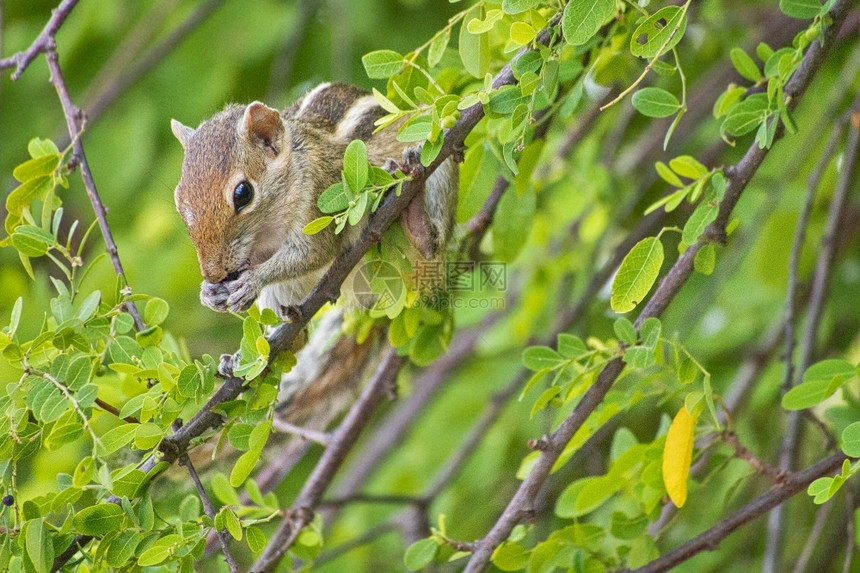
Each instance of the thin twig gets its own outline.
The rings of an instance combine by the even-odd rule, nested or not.
[[[833,503],[827,503],[817,508],[814,522],[801,552],[793,568],[793,573],[804,573],[815,549],[827,525],[827,520],[834,505]]]
[[[523,382],[519,377],[515,377],[507,386],[492,396],[479,420],[474,423],[468,435],[454,455],[449,458],[446,463],[438,472],[434,478],[432,484],[422,497],[429,502],[435,499],[450,483],[458,474],[479,445],[489,429],[497,421],[505,406],[521,387]]]
[[[110,404],[98,398],[95,399],[95,404],[104,410],[123,420],[128,423],[139,423],[139,420],[133,416],[120,417],[120,412],[117,408]]]
[[[178,463],[186,467],[193,482],[203,505],[205,513],[214,521],[217,513],[214,506],[209,498],[189,457],[187,454],[183,454]],[[230,569],[231,573],[238,573],[239,568],[229,549],[229,545],[230,535],[226,529],[217,530],[218,538],[221,544],[225,559]]]
[[[397,526],[393,520],[388,520],[367,530],[359,536],[320,554],[318,558],[314,561],[314,566],[319,566],[325,563],[332,561],[353,550],[369,543],[389,532],[396,531]]]
[[[831,456],[806,469],[786,475],[785,485],[772,487],[769,491],[748,503],[740,509],[699,535],[644,566],[628,573],[658,573],[667,571],[703,551],[716,549],[720,542],[743,525],[784,502],[796,494],[805,490],[807,486],[815,480],[837,470],[845,458],[842,453]]]
[[[772,481],[777,484],[781,484],[784,480],[786,476],[786,472],[769,464],[751,452],[751,451],[741,444],[739,439],[735,433],[728,431],[723,431],[722,436],[723,440],[733,448],[737,457],[744,460],[758,473],[767,476]]]
[[[347,497],[336,497],[324,499],[317,504],[318,508],[329,507],[342,507],[346,505],[357,504],[401,505],[422,504],[424,500],[415,496],[401,495],[383,495],[361,494],[357,494]]]
[[[104,240],[107,252],[117,275],[122,277],[127,286],[128,283],[107,218],[106,209],[100,198],[82,143],[81,136],[84,126],[84,119],[80,110],[73,104],[59,64],[54,37],[50,35],[45,41],[44,49],[51,76],[51,82],[55,89],[62,105],[68,129],[69,136],[73,143],[73,153],[80,170],[90,202],[97,219]],[[126,305],[128,311],[133,317],[137,329],[142,331],[145,326],[134,303],[129,301]]]
[[[63,0],[57,8],[52,11],[51,17],[41,32],[28,48],[9,57],[0,59],[0,70],[14,67],[15,69],[11,77],[16,81],[38,55],[47,51],[52,43],[56,34],[79,0]]]
[[[845,495],[847,522],[846,527],[846,550],[842,572],[845,573],[850,573],[852,562],[856,548],[856,520],[855,522],[856,499],[854,491],[849,485],[845,489]]]
[[[273,427],[275,431],[295,435],[305,439],[326,446],[331,438],[327,433],[295,425],[275,416],[273,420]]]

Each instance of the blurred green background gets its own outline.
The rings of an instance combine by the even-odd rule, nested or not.
[[[155,47],[203,5],[217,7],[182,42],[90,122],[83,140],[133,291],[161,297],[172,305],[165,329],[185,340],[192,356],[234,351],[242,328],[238,319],[203,308],[198,301],[200,277],[195,253],[173,205],[172,192],[179,176],[182,151],[169,130],[171,117],[193,127],[229,102],[260,100],[281,108],[318,82],[336,80],[371,87],[359,60],[366,51],[388,48],[404,53],[428,40],[461,6],[441,0],[331,0],[305,3],[313,9],[291,59],[287,58],[303,8],[295,2],[229,0],[225,2],[81,0],[57,37],[60,58],[74,102],[88,110],[100,88],[133,71]],[[603,114],[593,132],[543,189],[524,253],[509,270],[525,292],[498,327],[484,337],[479,355],[460,371],[368,488],[372,493],[420,493],[455,448],[492,393],[505,385],[519,363],[519,352],[531,334],[545,332],[565,298],[557,295],[559,287],[575,294],[650,202],[666,193],[665,184],[651,184],[653,169],[649,162],[622,176],[615,169],[616,156],[605,162],[605,144],[627,112],[623,104]],[[716,392],[726,391],[741,360],[780,319],[785,292],[787,261],[796,217],[806,195],[806,179],[830,131],[819,115],[826,105],[842,106],[858,85],[855,69],[845,76],[851,46],[839,46],[798,109],[800,135],[777,145],[735,212],[742,223],[727,248],[719,250],[715,275],[694,275],[664,318],[664,333],[676,333],[712,374]],[[431,518],[447,513],[453,538],[470,539],[483,535],[517,485],[512,475],[526,451],[525,441],[542,433],[548,420],[526,421],[533,399],[510,405],[456,482],[431,506]],[[64,119],[41,56],[16,83],[7,71],[0,76],[0,183],[5,194],[14,187],[11,170],[27,158],[27,141],[36,136],[66,142]],[[708,79],[733,45],[753,46],[770,31],[761,27],[762,14],[775,11],[777,3],[709,0],[700,3],[681,50],[692,86]],[[855,362],[860,358],[858,287],[860,283],[860,246],[855,236],[844,246],[836,265],[822,328],[822,357],[840,355]],[[46,275],[54,270],[44,262],[36,265],[37,281],[29,280],[11,248],[0,250],[0,322],[5,321],[17,296],[25,296],[22,337],[37,332],[52,289]],[[773,452],[780,437],[779,385],[782,373],[779,364],[765,371],[745,405],[737,429],[757,452]],[[683,513],[684,522],[667,538],[671,546],[709,525],[727,508],[764,488],[754,480],[735,481],[748,472],[740,464],[713,481],[713,510]],[[28,46],[42,28],[56,2],[48,0],[4,0],[1,51],[4,57]],[[398,570],[404,544],[397,535],[389,535],[325,566],[327,571]],[[755,563],[763,545],[760,535],[750,540],[741,533],[724,542],[720,552],[700,555],[679,570],[747,570],[746,558]],[[336,544],[361,534],[400,508],[356,505],[345,512],[326,543]],[[647,399],[614,424],[631,428],[641,441],[651,441],[663,415],[677,409],[675,402]],[[606,438],[569,465],[548,483],[549,502],[570,480],[605,469]],[[802,269],[805,278],[811,270],[836,175],[832,165],[825,177],[811,223]],[[655,155],[664,161],[682,152],[695,155],[718,139],[717,122],[707,116],[688,138],[676,138],[674,151]],[[612,336],[612,315],[603,293],[574,332],[606,338]],[[33,470],[47,488],[56,473],[74,467],[76,451],[68,448],[40,458]],[[77,175],[63,195],[68,219],[78,218],[88,224],[93,216]],[[565,236],[569,223],[588,206],[592,211],[560,255],[548,255],[551,241]],[[113,290],[114,274],[104,259],[83,288]],[[616,213],[620,200],[645,184],[648,191],[632,217]],[[318,447],[279,491],[285,495],[297,490],[319,452]],[[636,115],[621,134],[623,142],[634,144],[652,122]],[[723,144],[716,164],[733,162],[751,140],[745,137],[735,150]],[[842,428],[857,412],[841,410],[830,413],[827,420]],[[797,499],[798,519],[812,520],[809,501]],[[856,192],[846,224],[859,228]],[[821,452],[812,440],[802,462],[819,460]],[[164,497],[185,478],[180,474],[162,483]],[[545,158],[558,146],[561,129],[552,133]],[[618,227],[598,249],[597,240],[607,227]],[[667,255],[672,258],[676,236],[665,235]],[[0,362],[0,382],[16,375]],[[558,287],[564,271],[573,271],[574,281]],[[103,247],[92,242],[91,257]],[[715,101],[723,83],[708,96]],[[684,220],[676,213],[668,224]]]

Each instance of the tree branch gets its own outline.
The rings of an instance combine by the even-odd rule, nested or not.
[[[723,431],[722,436],[723,440],[735,450],[735,455],[739,458],[744,460],[758,473],[767,476],[772,481],[777,484],[782,484],[786,476],[786,472],[769,464],[754,454],[742,444],[735,433],[728,431]]]
[[[116,274],[122,278],[127,286],[128,283],[110,227],[107,221],[107,214],[98,192],[83,146],[80,136],[84,128],[84,119],[80,109],[75,106],[70,97],[58,60],[55,41],[53,35],[49,35],[44,42],[44,49],[51,76],[51,82],[55,89],[62,105],[68,129],[69,136],[73,143],[73,156],[80,169],[82,178],[92,207],[97,219],[101,233],[105,242],[106,249]],[[128,312],[133,316],[137,330],[143,330],[145,326],[134,303],[129,301],[126,305]],[[72,8],[75,2],[69,2]]]
[[[179,460],[179,464],[186,466],[203,505],[205,513],[214,521],[217,513],[214,506],[208,496],[190,459],[186,453]],[[235,560],[229,550],[229,542],[230,536],[226,529],[218,530],[216,528],[218,538],[221,544],[225,559],[230,569],[231,573],[238,573],[239,569]]]
[[[19,79],[26,69],[39,54],[47,52],[53,41],[55,36],[79,0],[63,0],[57,8],[53,10],[51,17],[41,32],[28,48],[9,57],[0,59],[0,69],[16,68],[11,77],[15,80]]]
[[[668,570],[705,550],[715,550],[723,539],[743,525],[782,503],[794,495],[802,491],[815,480],[837,470],[846,458],[842,453],[831,456],[806,469],[786,475],[785,484],[773,487],[766,493],[750,502],[742,508],[699,535],[648,564],[627,573],[657,573]]]

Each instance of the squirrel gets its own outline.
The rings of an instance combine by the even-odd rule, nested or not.
[[[346,84],[325,83],[310,91],[281,113],[257,101],[245,106],[229,105],[194,129],[172,120],[171,129],[185,150],[181,177],[175,192],[175,202],[195,247],[203,277],[200,298],[204,305],[221,312],[247,310],[254,302],[288,319],[289,308],[302,300],[324,274],[339,252],[358,238],[367,221],[348,226],[338,235],[330,226],[314,236],[303,233],[304,226],[321,215],[316,203],[322,191],[340,180],[345,147],[356,138],[365,142],[370,162],[393,172],[399,156],[409,165],[419,151],[396,139],[397,124],[374,133],[375,121],[386,114],[370,93]],[[346,308],[340,305],[320,318],[309,339],[293,342],[298,364],[282,376],[277,418],[321,431],[351,403],[366,372],[372,368],[382,336],[379,328],[361,340],[342,334]],[[401,215],[401,223],[415,253],[407,253],[410,258],[442,259],[454,224],[459,183],[457,163],[450,157],[426,179],[423,192],[416,195]],[[296,437],[279,454],[291,459],[303,452],[307,443]],[[268,488],[281,481],[279,476],[261,476],[261,487]],[[232,369],[232,356],[222,356],[222,372]]]
[[[324,190],[341,179],[343,153],[353,139],[365,141],[370,162],[392,171],[397,165],[393,158],[416,156],[416,148],[396,140],[396,125],[374,133],[374,122],[386,114],[371,94],[355,86],[337,83],[323,83],[280,112],[257,101],[246,106],[230,105],[194,129],[172,120],[171,129],[185,150],[180,181],[175,192],[175,203],[195,247],[204,281],[201,286],[200,302],[217,311],[245,311],[255,302],[285,318],[289,307],[301,301],[322,276],[342,248],[357,239],[365,223],[347,227],[341,235],[335,234],[331,226],[314,235],[303,234],[303,226],[321,216],[316,200]],[[458,188],[458,168],[451,157],[428,177],[424,191],[415,197],[400,216],[404,231],[415,250],[428,260],[443,253],[454,222]]]

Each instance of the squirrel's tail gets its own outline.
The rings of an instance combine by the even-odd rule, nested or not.
[[[331,423],[356,400],[367,372],[371,370],[378,357],[377,349],[382,339],[382,329],[374,328],[360,344],[354,336],[342,332],[347,308],[336,307],[324,315],[310,334],[307,344],[296,354],[297,364],[282,379],[275,424],[279,421],[313,432],[325,432]],[[278,454],[279,463],[272,463],[255,477],[262,491],[267,491],[279,483],[300,459],[311,444],[306,438],[291,435]]]

